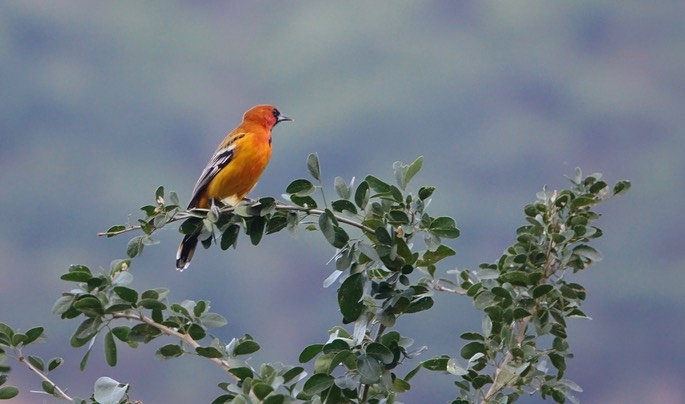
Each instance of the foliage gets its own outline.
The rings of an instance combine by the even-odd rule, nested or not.
[[[563,375],[571,355],[567,338],[567,318],[588,318],[580,307],[587,294],[583,286],[566,279],[568,274],[585,269],[602,257],[589,243],[603,234],[593,223],[600,216],[592,208],[611,197],[626,191],[630,184],[623,180],[610,189],[597,173],[584,178],[578,169],[568,190],[539,192],[536,201],[524,207],[526,224],[516,230],[516,240],[495,263],[483,264],[474,270],[447,270],[448,278],[439,275],[436,265],[456,252],[442,241],[460,236],[454,218],[430,215],[426,209],[435,189],[426,185],[411,193],[406,187],[421,168],[423,157],[409,164],[394,163],[395,185],[370,175],[357,185],[336,176],[334,183],[336,197],[329,205],[323,188],[319,160],[314,153],[306,161],[313,182],[305,178],[292,181],[286,188],[287,203],[268,197],[230,207],[218,203],[208,210],[182,210],[174,192],[166,196],[162,186],[155,193],[155,205],[144,206],[137,225],[115,225],[103,235],[112,236],[140,230],[127,245],[127,259],[114,260],[106,273],[94,273],[84,265],[73,265],[60,279],[77,284],[59,297],[52,310],[62,318],[80,320],[69,342],[76,348],[88,346],[79,366],[85,370],[95,338],[102,333],[106,363],[116,367],[118,349],[124,345],[133,348],[162,337],[173,341],[157,349],[157,357],[168,359],[189,355],[203,357],[222,368],[231,379],[219,385],[220,394],[213,403],[286,402],[366,403],[395,402],[398,395],[410,389],[412,378],[422,369],[453,374],[457,388],[455,402],[511,403],[523,394],[539,394],[556,402],[577,401],[573,393],[582,389]],[[210,311],[210,303],[204,300],[171,302],[169,289],[161,288],[139,291],[133,287],[132,259],[153,243],[156,230],[181,219],[181,233],[199,232],[203,247],[234,248],[242,232],[256,246],[265,236],[285,229],[294,233],[300,228],[320,232],[335,249],[335,270],[325,282],[326,287],[338,282],[337,299],[342,319],[328,331],[326,340],[302,348],[297,367],[268,363],[255,368],[243,358],[261,349],[249,334],[226,343],[211,335],[209,330],[227,324],[224,316]],[[424,348],[415,348],[413,339],[394,328],[402,316],[430,311],[437,291],[470,297],[483,315],[482,329],[462,333],[464,343],[457,357],[445,355],[414,362]],[[22,357],[22,348],[43,338],[41,326],[22,333],[0,323],[0,356],[12,355],[42,377],[45,393],[76,402],[88,401],[70,397],[47,378],[63,361],[59,357],[46,362],[36,356]],[[129,402],[129,386],[105,377],[97,380],[91,401],[103,403]],[[0,387],[0,398],[13,398],[19,391],[12,386]],[[1,367],[0,385],[6,382],[9,367]]]

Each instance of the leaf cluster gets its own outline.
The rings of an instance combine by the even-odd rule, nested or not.
[[[588,243],[602,236],[602,230],[593,224],[601,216],[593,208],[611,197],[626,192],[631,184],[626,181],[618,182],[611,190],[599,173],[584,177],[578,168],[569,188],[561,191],[543,191],[537,194],[537,200],[523,208],[527,224],[516,230],[516,242],[506,250],[496,263],[482,264],[475,270],[453,270],[458,281],[445,281],[472,298],[475,308],[484,312],[482,331],[462,333],[461,338],[466,341],[460,352],[460,358],[444,357],[435,370],[447,371],[462,378],[455,383],[460,391],[459,403],[478,401],[502,403],[514,401],[519,395],[539,392],[543,398],[550,397],[557,402],[577,402],[574,392],[583,391],[577,384],[563,377],[571,354],[569,350],[567,320],[573,318],[588,318],[580,307],[586,296],[586,289],[580,284],[566,280],[567,271],[574,273],[585,269],[601,259],[601,254]],[[461,360],[467,360],[467,366],[460,365]]]
[[[368,174],[359,184],[336,176],[333,182],[335,197],[328,202],[318,158],[314,153],[307,158],[307,169],[312,179],[299,178],[289,183],[282,202],[270,196],[228,207],[215,200],[210,209],[182,210],[175,192],[166,197],[163,186],[155,191],[155,204],[142,207],[143,216],[136,225],[116,225],[103,234],[109,237],[140,230],[127,244],[127,259],[113,261],[108,271],[95,274],[84,265],[73,265],[60,279],[77,285],[64,292],[52,308],[55,315],[80,321],[69,341],[74,348],[87,347],[79,367],[84,370],[97,337],[102,334],[105,361],[115,367],[120,346],[135,348],[162,337],[173,340],[157,349],[156,356],[165,360],[194,354],[218,365],[232,379],[219,384],[220,394],[213,403],[391,403],[412,387],[410,381],[422,369],[453,374],[458,393],[453,403],[506,403],[516,401],[521,394],[537,394],[557,402],[578,401],[573,393],[582,389],[564,376],[570,354],[567,319],[587,317],[580,307],[587,295],[584,286],[566,279],[568,275],[586,269],[602,257],[590,243],[603,234],[595,224],[600,215],[593,209],[605,200],[629,190],[630,182],[620,181],[611,190],[599,173],[584,177],[578,169],[567,190],[539,192],[535,201],[524,207],[525,224],[516,230],[516,240],[496,262],[483,264],[474,270],[450,270],[451,278],[440,277],[436,267],[456,252],[443,242],[461,235],[452,217],[431,215],[427,209],[436,188],[423,185],[413,192],[407,187],[424,164],[421,156],[410,164],[394,163],[394,183]],[[268,362],[254,369],[245,358],[261,348],[249,334],[226,343],[211,335],[210,330],[228,323],[222,315],[210,311],[210,303],[204,300],[169,301],[169,289],[135,290],[130,269],[132,259],[155,242],[154,232],[178,220],[180,233],[197,235],[203,246],[236,247],[241,234],[257,246],[265,236],[284,230],[319,232],[334,249],[335,269],[324,282],[325,288],[336,284],[340,323],[332,326],[323,340],[303,347],[297,367]],[[475,308],[483,312],[482,328],[460,334],[463,344],[457,355],[441,355],[412,364],[405,375],[399,373],[427,348],[414,346],[413,338],[400,332],[396,326],[404,315],[426,312],[433,307],[436,292],[447,292],[472,299]],[[43,331],[39,326],[22,334],[0,323],[0,356],[41,339]],[[105,377],[98,379],[91,400],[97,402],[127,403],[130,386]],[[64,398],[69,397],[45,376],[63,361],[58,357],[46,363],[38,357],[28,357],[28,361],[44,379],[43,391]],[[0,397],[16,394],[13,386],[0,387]],[[0,373],[0,386],[8,379]]]

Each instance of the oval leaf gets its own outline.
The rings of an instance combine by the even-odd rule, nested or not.
[[[291,195],[304,196],[310,195],[315,189],[313,184],[309,180],[303,179],[297,179],[292,182],[288,185],[285,192]]]
[[[307,159],[307,167],[312,177],[318,181],[320,181],[320,166],[318,156],[316,153],[310,153]]]
[[[235,347],[233,351],[234,355],[247,355],[256,352],[260,349],[260,345],[256,342],[252,340],[246,340],[241,342]]]
[[[106,360],[109,366],[115,367],[117,363],[117,353],[116,344],[112,332],[110,331],[105,334],[104,341],[104,351]]]
[[[312,396],[317,394],[327,389],[333,385],[334,381],[334,377],[327,374],[320,373],[312,375],[304,384],[303,387],[303,392],[308,395]]]

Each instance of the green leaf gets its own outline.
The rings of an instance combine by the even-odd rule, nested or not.
[[[309,195],[314,192],[315,188],[313,184],[309,180],[303,179],[298,179],[293,181],[288,185],[285,192],[291,195],[301,196],[305,196]]]
[[[258,351],[260,349],[260,345],[256,342],[252,340],[243,340],[237,344],[233,350],[233,354],[237,356],[238,355],[248,355]]]
[[[45,380],[44,379],[41,383],[41,388],[42,386],[43,391],[51,395],[54,395],[55,393],[55,385]]]
[[[20,344],[23,345],[23,344],[27,338],[25,334],[21,333],[15,333],[12,338],[11,345],[14,346],[19,346]]]
[[[201,340],[206,337],[206,332],[203,327],[197,324],[193,323],[189,328],[187,333],[192,339],[196,341]]]
[[[116,294],[123,300],[132,304],[136,303],[138,299],[138,293],[136,290],[122,286],[117,286],[113,288],[113,289]]]
[[[294,367],[283,373],[282,378],[283,376],[284,382],[284,383],[288,383],[289,382],[304,372],[304,368],[300,367]]]
[[[468,360],[474,355],[478,353],[485,353],[486,351],[485,345],[482,342],[475,341],[465,344],[460,351],[461,357]]]
[[[347,200],[344,199],[333,201],[331,205],[333,210],[339,212],[348,211],[353,214],[357,214],[357,210],[354,204],[351,202]]]
[[[595,198],[591,197],[584,196],[581,196],[577,197],[571,201],[571,205],[575,207],[581,207],[591,205],[595,203],[596,202]]]
[[[603,256],[599,251],[592,247],[588,245],[579,245],[573,248],[573,253],[592,262],[598,262],[602,260]]]
[[[325,344],[322,351],[325,354],[331,353],[335,353],[341,351],[351,349],[348,343],[342,339],[337,338]]]
[[[393,240],[388,231],[383,227],[379,227],[375,229],[374,233],[380,243],[388,246],[392,244]],[[380,252],[377,248],[377,251],[381,257],[388,255],[386,254],[380,254]]]
[[[538,298],[550,292],[554,289],[554,286],[549,284],[542,284],[544,285],[539,285],[534,288],[532,292],[532,297],[534,298]]]
[[[405,211],[397,210],[392,210],[387,213],[389,223],[394,225],[409,224],[410,220],[409,217]]]
[[[565,358],[561,355],[556,353],[551,353],[548,355],[552,364],[557,370],[563,374],[566,368]]]
[[[334,222],[335,218],[331,217],[332,213],[329,214],[330,210],[326,209],[323,214],[320,215],[318,221],[320,231],[321,231],[326,239],[331,243],[335,240],[335,232],[334,228],[335,226]]]
[[[357,366],[358,372],[360,376],[360,382],[364,384],[374,384],[379,382],[383,372],[383,368],[377,359],[369,355],[362,354],[358,357],[357,362]]]
[[[362,181],[358,186],[355,192],[355,203],[360,209],[364,209],[368,203],[370,195],[369,189],[369,185],[366,181]]]
[[[394,356],[393,354],[387,347],[380,343],[372,342],[366,348],[366,354],[377,359],[385,364],[389,364],[393,362]]]
[[[349,240],[349,237],[342,227],[337,225],[337,220],[332,212],[328,208],[319,217],[319,228],[328,242],[336,248],[343,248]]]
[[[422,362],[421,365],[424,368],[433,371],[447,371],[447,365],[449,358],[444,356],[441,357],[436,357]],[[411,378],[407,377],[405,379],[409,380]]]
[[[146,343],[161,335],[161,331],[157,328],[151,325],[145,324],[137,324],[132,328],[128,339],[129,343],[132,342],[141,342]]]
[[[35,327],[30,329],[25,332],[26,338],[24,342],[23,343],[25,346],[36,341],[40,342],[39,338],[44,337],[44,328],[42,327]]]
[[[193,308],[193,313],[195,317],[200,317],[205,310],[207,309],[207,305],[205,301],[201,300],[197,302]]]
[[[350,276],[343,282],[338,290],[338,301],[339,307],[343,316],[343,322],[346,324],[355,321],[364,310],[364,305],[361,299],[363,295],[364,283],[364,279],[361,273],[357,273]]]
[[[424,158],[423,156],[420,156],[414,160],[409,166],[405,175],[405,184],[408,184],[413,178],[421,169],[423,164]]]
[[[139,306],[148,309],[153,310],[155,309],[160,310],[165,310],[167,307],[164,303],[154,298],[142,298],[138,303]]]
[[[105,233],[106,233],[108,238],[113,237],[116,235],[117,234],[114,234],[122,231],[126,229],[126,226],[122,225],[113,225],[115,226],[111,226]]]
[[[404,310],[404,313],[416,313],[422,311],[428,310],[433,306],[434,302],[432,298],[427,296],[422,297],[417,300],[412,301],[408,308]]]
[[[257,246],[263,237],[266,223],[265,217],[256,216],[249,219],[246,224],[248,234],[253,245]]]
[[[80,347],[84,345],[90,341],[97,333],[101,324],[100,318],[86,318],[77,328],[74,332],[70,340],[71,347]]]
[[[392,391],[398,393],[402,393],[410,390],[411,385],[406,381],[402,379],[398,378],[394,378],[392,384]]]
[[[301,363],[305,363],[311,360],[322,351],[324,344],[313,344],[304,348],[300,354],[298,360]]]
[[[333,385],[334,381],[334,377],[330,375],[321,373],[318,373],[313,375],[304,383],[303,388],[303,392],[308,395],[311,396],[315,395],[327,389]]]
[[[557,324],[553,324],[550,333],[555,336],[561,338],[567,338],[567,335],[565,327],[560,324],[556,323]]]
[[[406,186],[411,180],[420,170],[422,166],[423,162],[423,156],[419,156],[415,161],[408,165],[404,165],[402,162],[395,162],[393,165],[395,176],[398,184],[403,191],[406,187]]]
[[[61,275],[60,279],[67,281],[80,282],[85,282],[92,278],[92,274],[88,267],[81,265],[71,265],[69,268],[68,273]]]
[[[217,349],[213,347],[197,347],[195,350],[198,355],[203,357],[212,358],[222,358],[223,354]]]
[[[460,235],[460,231],[456,227],[456,223],[453,218],[449,217],[439,217],[431,221],[429,228],[430,232],[440,237],[452,238],[456,238]]]
[[[47,372],[48,370],[48,372],[52,371],[63,364],[63,359],[59,357],[57,357],[52,359],[48,362]]]
[[[508,282],[516,286],[527,286],[529,281],[529,277],[527,273],[522,271],[510,271],[501,275],[500,280],[503,282]]]
[[[420,200],[425,200],[429,198],[433,193],[435,191],[435,187],[429,187],[431,186],[427,187],[421,187],[418,192],[418,196]]]
[[[2,343],[6,345],[11,345],[11,341],[12,337],[14,334],[14,330],[6,324],[1,322],[0,323],[0,336],[2,336],[2,339],[0,339],[0,343]]]
[[[345,181],[342,177],[336,176],[334,180],[334,187],[336,192],[339,197],[345,200],[349,200],[351,193],[350,187]]]
[[[104,342],[104,352],[106,360],[109,366],[115,367],[117,363],[117,352],[116,345],[112,331],[105,333]]]
[[[226,319],[221,315],[217,313],[204,313],[201,317],[201,321],[204,326],[208,328],[216,328],[224,326],[228,323]]]
[[[623,180],[616,183],[613,189],[613,195],[618,195],[626,193],[631,187],[631,182],[626,180]]]
[[[264,400],[266,396],[273,392],[274,388],[267,384],[262,382],[257,382],[252,385],[252,390],[255,396],[260,400]]]
[[[465,340],[476,341],[484,341],[484,338],[482,334],[472,332],[468,332],[460,335],[460,339],[461,338]]]
[[[222,250],[226,250],[230,247],[236,247],[240,231],[240,226],[235,224],[231,224],[223,231],[220,243],[220,247]]]
[[[108,314],[123,312],[130,310],[134,308],[134,305],[129,303],[116,303],[109,306],[105,309],[105,313]]]
[[[104,309],[99,299],[92,295],[82,295],[77,298],[73,305],[75,309],[89,316],[95,316],[104,314]]]
[[[265,234],[272,234],[280,231],[287,227],[288,223],[287,222],[287,214],[282,212],[276,215],[266,216],[267,224]]]
[[[202,219],[198,217],[190,217],[183,222],[179,227],[179,230],[182,234],[187,235],[199,233],[202,226]]]
[[[365,179],[365,181],[369,187],[377,193],[382,194],[389,193],[391,188],[390,184],[387,183],[369,174]]]
[[[180,205],[180,201],[177,193],[173,191],[172,190],[169,194],[168,200],[168,205],[174,206],[178,206]]]
[[[513,319],[518,320],[531,316],[531,313],[524,309],[520,307],[517,307],[513,312]]]
[[[427,251],[423,254],[422,258],[418,260],[417,265],[421,267],[424,267],[435,264],[439,261],[449,256],[453,256],[457,253],[451,248],[441,244],[437,248],[435,251]]]
[[[85,354],[80,362],[79,367],[80,370],[83,371],[85,370],[90,354],[92,351],[92,345],[88,350],[87,348],[86,354]]]
[[[309,171],[313,178],[319,181],[321,180],[320,175],[320,166],[318,156],[316,153],[310,153],[307,159],[307,167]]]
[[[141,254],[144,248],[144,244],[143,242],[144,236],[135,236],[128,242],[126,251],[128,257],[133,258]]]
[[[13,386],[3,386],[5,387],[0,387],[0,399],[4,400],[11,399],[15,397],[19,394],[19,389]]]
[[[40,357],[36,356],[30,355],[27,359],[29,363],[42,372],[46,369],[45,368],[44,362]]]
[[[313,198],[309,196],[305,196],[291,195],[290,200],[295,204],[302,207],[310,208],[314,208],[318,207],[316,202]]]
[[[184,352],[182,347],[177,344],[168,344],[161,347],[157,350],[156,355],[161,358],[166,359],[176,357],[180,357]]]
[[[254,376],[253,372],[252,371],[249,367],[235,367],[228,370],[230,371],[228,372],[236,376],[241,381],[246,379],[247,378],[253,378]]]
[[[131,329],[127,326],[119,326],[112,328],[112,331],[113,335],[123,342],[128,342],[129,335],[131,331]]]

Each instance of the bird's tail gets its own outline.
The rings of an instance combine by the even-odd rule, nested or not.
[[[179,246],[176,256],[176,264],[177,270],[182,271],[188,267],[195,251],[198,241],[198,234],[191,234],[189,235],[185,235],[182,241]]]

